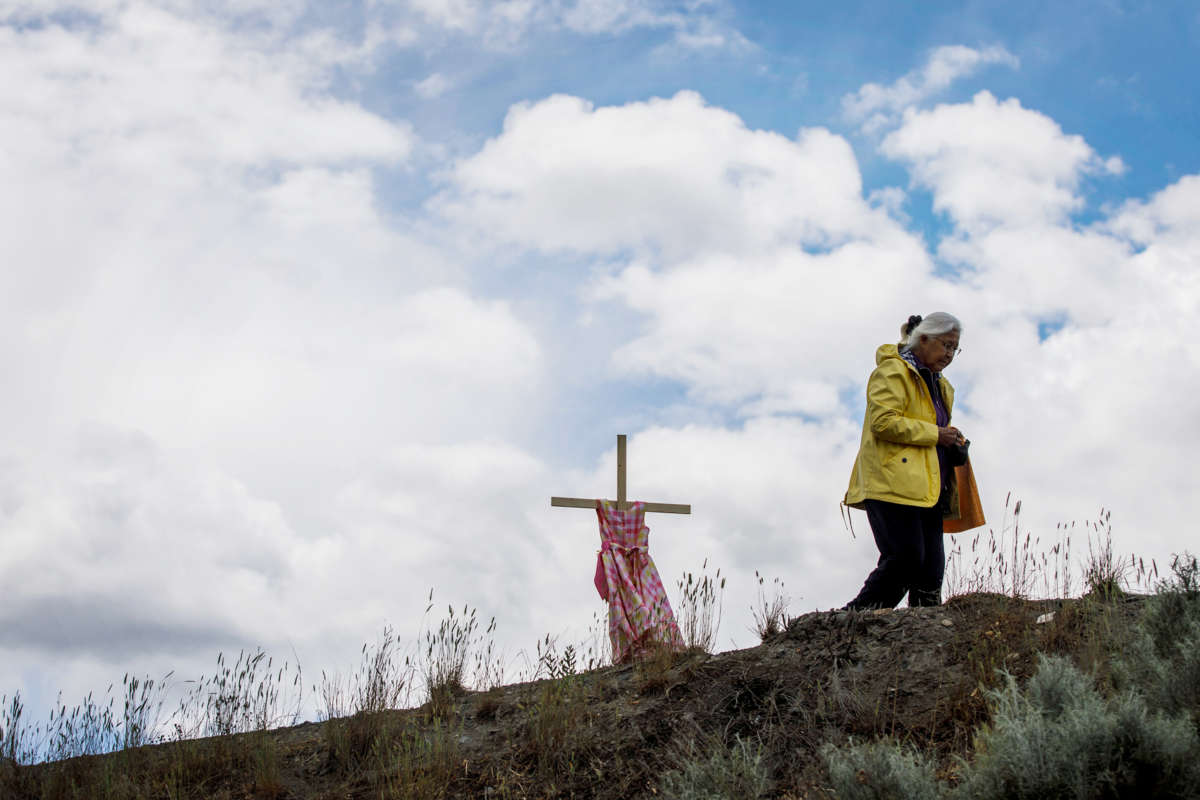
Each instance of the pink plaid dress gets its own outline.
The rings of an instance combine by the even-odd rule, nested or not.
[[[596,501],[602,544],[597,558],[595,584],[600,596],[609,603],[609,632],[615,664],[625,662],[654,645],[664,645],[673,649],[682,649],[683,642],[664,588],[655,565],[648,552],[648,528],[644,524],[644,503],[635,501],[627,511],[617,510],[613,501]]]

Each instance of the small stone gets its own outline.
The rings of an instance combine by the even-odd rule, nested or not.
[[[941,622],[942,625],[946,627],[952,627],[954,623],[949,619],[943,619]]]

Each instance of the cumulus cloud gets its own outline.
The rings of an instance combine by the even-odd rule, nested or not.
[[[0,353],[14,388],[0,399],[5,422],[3,528],[6,598],[0,638],[5,686],[21,685],[20,670],[54,660],[65,674],[84,662],[114,671],[160,667],[194,675],[221,649],[294,646],[318,664],[338,665],[389,618],[418,619],[432,566],[448,562],[444,537],[420,551],[406,533],[367,522],[387,518],[358,487],[385,484],[390,467],[373,456],[410,443],[467,448],[459,460],[464,468],[484,458],[468,444],[490,436],[499,455],[486,460],[500,475],[529,474],[531,461],[503,441],[539,417],[544,364],[539,340],[509,303],[472,292],[454,250],[438,233],[380,210],[376,169],[404,166],[417,142],[410,126],[329,94],[323,67],[277,53],[257,38],[187,15],[138,5],[87,21],[0,28],[0,65],[13,79],[0,88],[0,125],[7,131],[0,166],[0,247],[19,268],[0,272]],[[491,476],[478,476],[469,493],[425,493],[429,506],[486,511]],[[482,591],[471,600],[495,608],[502,601]]]
[[[280,394],[307,406],[297,418],[328,418],[312,435],[336,444],[353,417],[327,411],[353,403],[354,415],[405,420],[400,426],[429,429],[419,418],[455,395],[446,377],[456,366],[488,383],[505,363],[530,387],[539,361],[536,342],[502,302],[474,300],[461,286],[462,272],[439,245],[380,216],[370,165],[393,165],[408,157],[414,138],[407,124],[383,119],[351,104],[324,98],[285,61],[270,68],[237,38],[161,12],[131,11],[97,30],[50,26],[25,32],[2,29],[4,67],[22,79],[8,85],[3,104],[9,157],[0,165],[6,185],[22,191],[2,193],[0,207],[9,223],[0,234],[6,253],[27,267],[0,277],[12,332],[5,347],[28,380],[3,401],[13,419],[42,421],[27,427],[30,436],[45,434],[47,402],[63,420],[89,407],[108,421],[149,430],[187,430],[199,440],[225,424],[248,431],[266,419],[260,435],[287,427],[288,415],[270,413]],[[66,380],[48,401],[36,399],[48,380]],[[317,376],[327,367],[339,373],[338,383]],[[59,364],[64,379],[48,373],[45,363]],[[498,392],[494,409],[514,394]]]
[[[220,473],[172,464],[146,436],[91,424],[76,437],[72,451],[52,459],[33,459],[10,466],[9,504],[2,522],[6,547],[0,565],[9,598],[0,621],[0,647],[35,646],[63,656],[83,653],[136,656],[164,648],[177,652],[206,647],[270,629],[279,623],[277,593],[289,572],[295,541],[279,506],[251,497],[241,484]]]
[[[1188,175],[1159,192],[1148,201],[1136,200],[1127,201],[1111,218],[1105,228],[1140,245],[1163,241],[1185,243],[1194,242],[1192,234],[1200,220],[1200,176]]]
[[[511,110],[502,134],[456,166],[434,207],[460,224],[478,226],[482,235],[550,252],[563,250],[614,261],[589,294],[599,302],[616,301],[640,313],[645,326],[612,353],[612,367],[678,380],[699,400],[738,407],[741,413],[800,413],[823,416],[839,408],[839,394],[857,375],[834,350],[815,348],[801,361],[794,355],[815,329],[867,347],[874,343],[861,324],[890,308],[936,289],[931,262],[921,242],[889,215],[888,204],[873,205],[864,199],[856,162],[847,141],[822,129],[803,130],[793,139],[747,128],[737,116],[709,106],[694,93],[603,109],[563,95]],[[636,254],[621,267],[624,252]]]
[[[908,110],[901,126],[884,138],[880,150],[887,156],[910,165],[913,182],[932,191],[935,210],[948,213],[959,227],[974,230],[1001,223],[1044,221],[1059,225],[1084,205],[1078,190],[1081,178],[1088,174],[1119,174],[1124,168],[1119,158],[1101,159],[1081,136],[1064,133],[1056,121],[1034,110],[1024,108],[1016,98],[1000,101],[987,91],[977,93],[970,103],[939,106],[929,111]]]
[[[163,158],[178,166],[196,167],[207,161],[229,166],[348,163],[357,160],[403,161],[411,151],[415,139],[409,125],[384,119],[359,107],[313,92],[322,79],[287,61],[269,67],[254,44],[204,24],[147,7],[133,6],[93,27],[69,28],[54,24],[35,29],[0,28],[0,60],[15,82],[6,93],[10,130],[7,140],[12,160],[58,159],[70,152],[81,166],[93,168],[98,161],[114,169],[153,169]],[[58,113],[65,107],[73,110],[69,116]]]
[[[895,315],[895,307],[908,307],[939,293],[927,255],[914,238],[882,225],[879,238],[852,242],[822,254],[808,254],[798,249],[782,249],[772,254],[698,258],[678,263],[658,273],[634,265],[600,287],[601,296],[613,296],[643,313],[648,321],[643,332],[615,353],[614,362],[680,381],[700,400],[734,406],[743,415],[795,413],[821,418],[840,412],[840,393],[858,381],[864,361],[846,359],[847,350],[856,345],[865,353],[872,349],[880,326],[874,322]],[[819,345],[827,338],[838,342],[837,348]]]
[[[66,447],[23,457],[6,455],[0,532],[8,544],[0,558],[7,599],[0,616],[0,679],[12,687],[22,664],[48,663],[42,674],[67,682],[50,688],[83,694],[100,676],[128,669],[164,673],[171,668],[182,680],[206,670],[217,653],[261,646],[278,656],[299,657],[305,666],[334,669],[346,665],[361,644],[390,622],[408,642],[420,634],[422,610],[431,587],[438,603],[469,604],[484,613],[499,612],[502,642],[529,643],[569,619],[587,619],[596,600],[580,591],[571,604],[544,611],[523,601],[533,580],[556,592],[590,569],[591,539],[568,541],[547,525],[546,467],[521,449],[498,442],[437,445],[400,444],[365,458],[344,482],[328,472],[328,485],[307,487],[329,505],[329,526],[314,537],[291,524],[298,507],[263,496],[222,470],[195,463],[187,450],[169,449],[140,432],[91,423],[63,442]],[[91,676],[74,674],[73,665],[90,664]],[[518,654],[511,648],[504,653],[511,668]]]
[[[983,65],[1002,64],[1014,68],[1019,67],[1019,60],[1002,46],[994,45],[981,50],[961,45],[939,47],[933,50],[922,67],[907,74],[888,87],[873,82],[862,86],[857,92],[845,96],[842,100],[843,113],[849,121],[861,125],[863,132],[872,133],[894,122],[901,112],[945,90],[955,81],[971,74]]]
[[[475,226],[484,234],[546,251],[616,252],[627,248],[660,250],[669,258],[695,252],[736,251],[789,241],[812,247],[827,247],[866,231],[873,217],[861,196],[861,178],[849,143],[824,129],[805,129],[792,140],[775,133],[748,129],[735,114],[708,105],[694,92],[681,92],[673,97],[598,109],[580,98],[558,95],[536,103],[513,106],[505,120],[503,132],[476,154],[458,162],[448,177],[449,185],[431,205],[456,223]]]

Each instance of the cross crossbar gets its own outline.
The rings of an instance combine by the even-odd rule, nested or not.
[[[616,507],[620,510],[628,510],[633,504],[626,499],[626,434],[617,436],[617,496]],[[691,504],[675,504],[651,502],[644,502],[643,507],[646,512],[685,514],[691,514]],[[551,496],[551,507],[587,508],[592,509],[596,508],[597,499],[591,499]]]

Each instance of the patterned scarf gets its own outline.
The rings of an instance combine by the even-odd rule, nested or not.
[[[932,381],[925,381],[930,390],[932,399],[935,409],[935,414],[938,426],[944,426],[949,424],[949,414],[946,409],[940,390],[940,373],[935,373],[918,359],[909,347],[899,350],[900,357],[916,369],[923,380],[926,373],[932,376]]]
[[[910,348],[905,348],[899,351],[900,357],[917,370],[919,376],[929,389],[935,410],[936,423],[939,428],[949,425],[950,415],[944,404],[940,389],[940,373],[934,373],[919,360],[912,352]],[[940,445],[935,448],[938,458],[942,489],[939,495],[939,503],[946,497],[945,490],[949,476],[953,469],[948,463],[946,449]],[[932,379],[927,379],[927,374]]]
[[[900,357],[919,371],[923,369],[929,370],[915,355],[912,351],[910,347],[905,347],[899,350]],[[940,373],[932,373],[935,379],[940,378]]]

